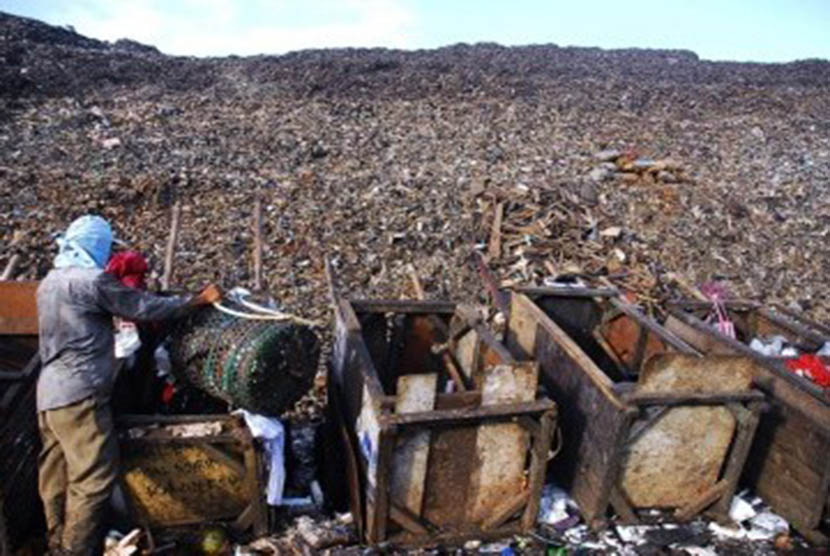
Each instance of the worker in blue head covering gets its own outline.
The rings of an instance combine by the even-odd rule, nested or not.
[[[157,321],[181,316],[194,307],[219,301],[221,293],[215,285],[208,286],[199,295],[189,298],[159,296],[123,285],[113,276],[104,272],[113,245],[113,232],[108,222],[99,216],[86,215],[75,220],[57,239],[59,250],[52,269],[37,288],[41,370],[37,386],[38,421],[43,445],[39,460],[39,490],[44,503],[51,551],[63,554],[90,554],[100,552],[103,515],[117,476],[117,447],[109,401],[115,377],[115,363],[112,316],[116,316],[133,321]]]

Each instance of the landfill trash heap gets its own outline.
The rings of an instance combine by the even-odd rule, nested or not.
[[[250,216],[256,194],[264,198],[265,285],[287,310],[314,319],[325,318],[323,258],[329,254],[349,293],[374,299],[405,296],[408,264],[417,269],[428,298],[471,298],[482,292],[468,257],[474,247],[487,253],[489,266],[508,284],[537,285],[561,273],[604,277],[635,294],[641,303],[658,307],[674,294],[672,274],[693,283],[722,278],[739,297],[796,305],[817,320],[828,319],[826,231],[830,215],[830,63],[821,59],[771,64],[705,61],[688,51],[564,48],[553,45],[506,47],[488,43],[410,52],[381,49],[308,50],[279,56],[204,58],[169,56],[133,41],[103,42],[33,20],[0,13],[0,246],[19,236],[16,248],[22,258],[16,278],[43,277],[52,259],[50,234],[81,213],[99,212],[115,224],[119,235],[149,258],[151,268],[160,269],[172,202],[182,201],[182,227],[179,244],[175,285],[193,290],[206,281],[243,285],[251,281]],[[0,266],[14,253],[1,252]]]

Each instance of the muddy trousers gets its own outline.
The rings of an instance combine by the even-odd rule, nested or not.
[[[64,407],[38,413],[38,421],[43,445],[39,458],[39,490],[44,505],[50,548],[81,554],[99,553],[101,549],[101,524],[117,475],[118,451],[110,406],[91,397],[80,402]]]

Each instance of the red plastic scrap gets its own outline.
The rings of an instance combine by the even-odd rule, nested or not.
[[[802,373],[815,383],[823,387],[830,387],[830,366],[824,363],[820,357],[810,354],[804,354],[796,359],[787,360],[786,365],[790,371]]]

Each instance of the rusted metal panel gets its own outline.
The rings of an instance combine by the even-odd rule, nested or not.
[[[32,282],[0,281],[0,331],[0,335],[38,335],[38,324],[36,298],[36,292],[39,282]]]
[[[724,405],[674,407],[662,413],[657,421],[651,424],[645,432],[625,446],[621,484],[624,493],[634,506],[643,507],[673,508],[682,506],[712,488],[717,482],[736,429],[736,419]],[[747,367],[752,361],[743,358],[707,359],[681,354],[669,354],[651,358],[640,375],[636,392],[640,394],[656,393],[721,392],[748,390],[751,385],[752,373]]]

